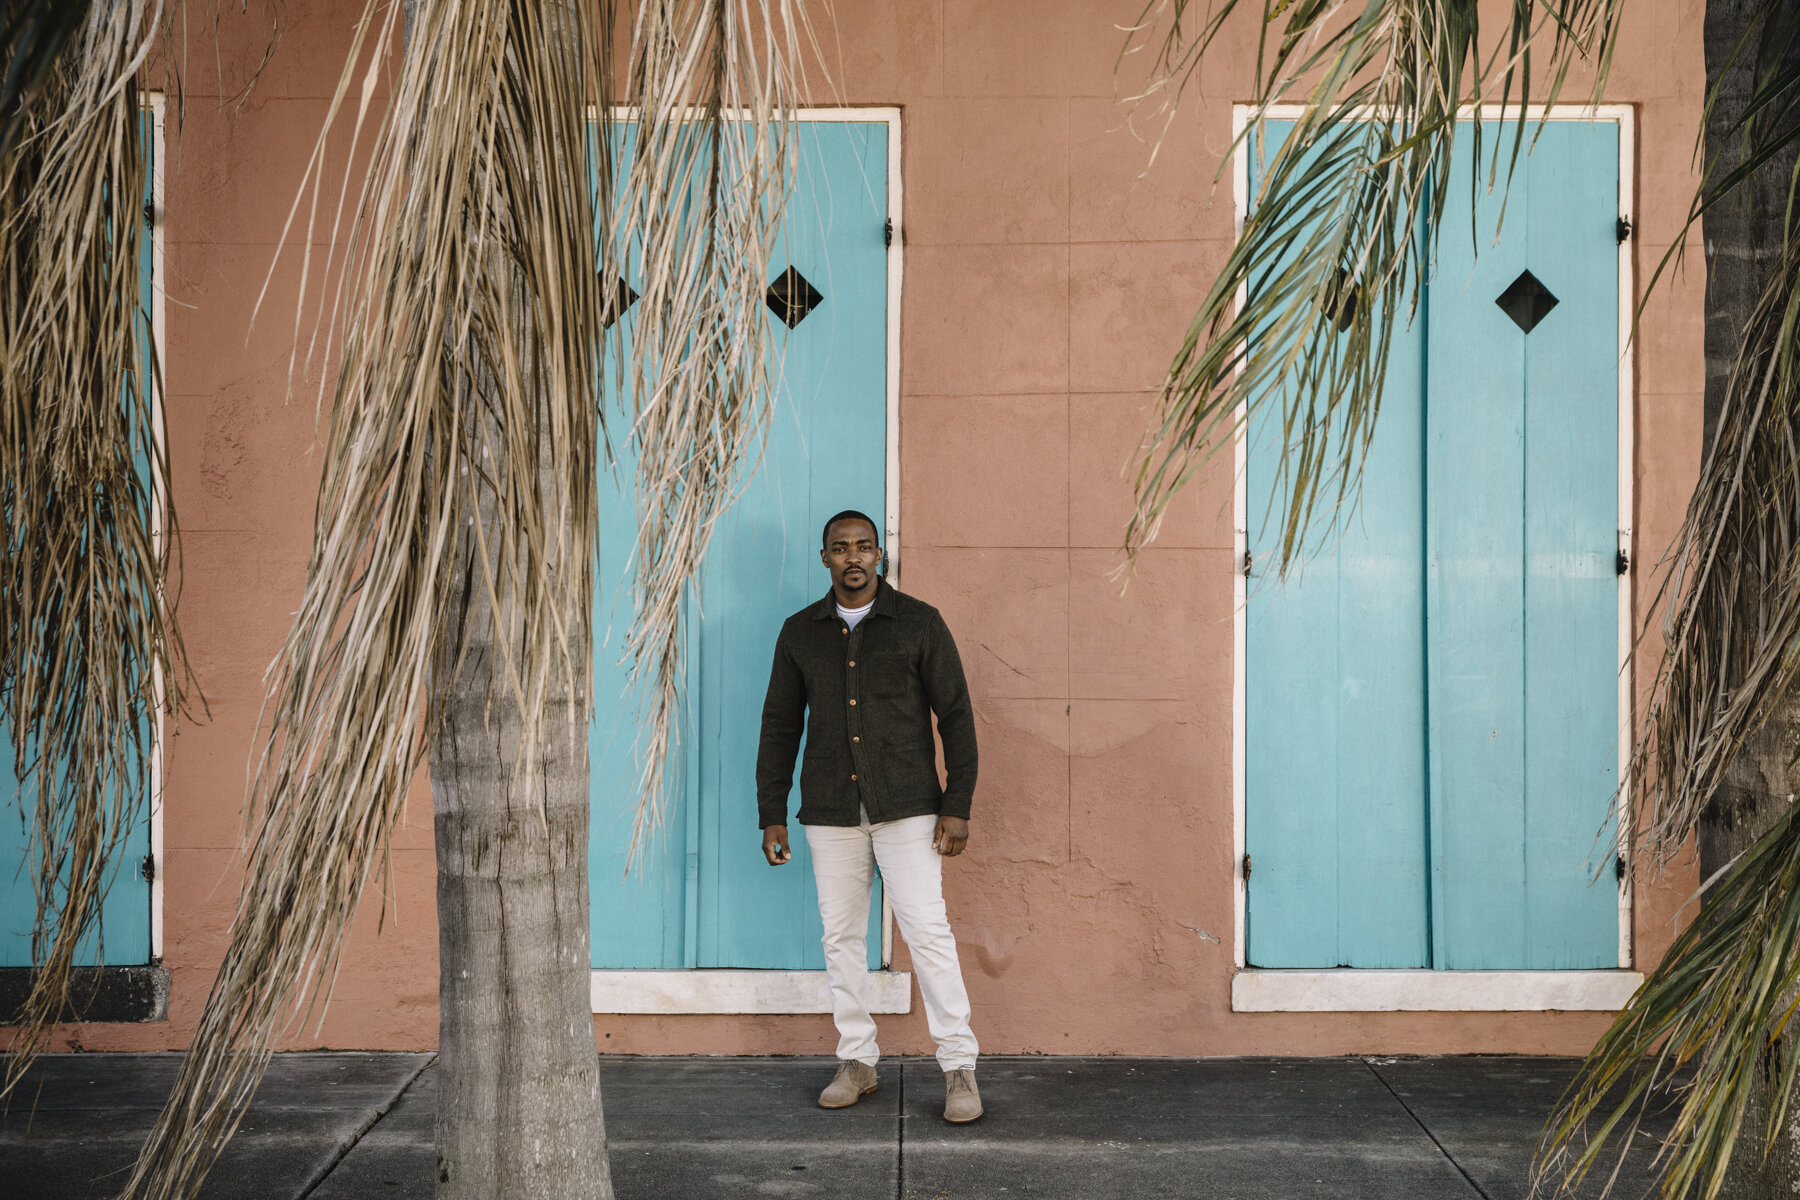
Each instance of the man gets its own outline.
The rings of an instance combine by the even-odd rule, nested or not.
[[[977,768],[976,738],[967,687],[952,637],[936,609],[892,589],[877,571],[886,562],[874,522],[863,513],[845,510],[824,526],[821,555],[833,583],[825,598],[788,618],[778,637],[763,716],[756,785],[764,855],[772,867],[791,861],[786,823],[793,768],[803,729],[807,732],[799,815],[813,859],[840,1061],[836,1075],[818,1099],[822,1108],[846,1107],[876,1089],[877,1033],[864,994],[871,868],[877,866],[912,957],[946,1085],[945,1119],[962,1124],[983,1114],[974,1072],[979,1047],[970,1029],[970,1008],[941,892],[941,859],[964,851]],[[935,711],[948,783],[939,787],[931,721]]]

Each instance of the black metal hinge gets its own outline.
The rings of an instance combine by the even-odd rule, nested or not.
[[[1617,552],[1616,561],[1616,573],[1621,576],[1627,574],[1630,569],[1631,563],[1629,554],[1623,550]]]
[[[146,200],[143,206],[143,214],[146,227],[150,228],[154,228],[155,222],[155,209],[153,201]]]
[[[1250,853],[1245,853],[1242,860],[1242,872],[1244,880],[1247,882],[1251,876],[1252,868],[1252,859]]]
[[[893,235],[894,231],[892,218],[888,218],[885,222],[884,239],[884,246],[891,246],[893,241]]]
[[[1632,233],[1633,227],[1629,217],[1621,216],[1617,218],[1615,229],[1616,241],[1621,244],[1628,240]]]
[[[156,864],[153,854],[147,854],[143,857],[140,867],[140,872],[145,882],[154,882],[156,877]]]
[[[1627,864],[1625,856],[1621,855],[1615,859],[1616,877],[1621,882],[1626,878],[1627,870]]]
[[[1253,557],[1251,551],[1245,550],[1242,566],[1242,573],[1247,579],[1251,573]]]

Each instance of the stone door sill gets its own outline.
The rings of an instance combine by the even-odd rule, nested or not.
[[[1645,977],[1631,970],[1512,971],[1442,971],[1403,969],[1273,969],[1243,968],[1233,977],[1232,1008],[1235,1012],[1500,1011],[1616,1011],[1626,1003]]]

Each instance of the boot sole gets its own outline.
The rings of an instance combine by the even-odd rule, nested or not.
[[[829,1109],[836,1109],[853,1106],[864,1096],[874,1093],[878,1089],[876,1085],[864,1090],[851,1100],[841,1104],[828,1104],[822,1100],[818,1102],[818,1107]]]
[[[979,1119],[984,1115],[984,1110],[975,1112],[972,1116],[957,1118],[953,1118],[946,1115],[943,1119],[948,1123],[959,1124],[970,1123]]]

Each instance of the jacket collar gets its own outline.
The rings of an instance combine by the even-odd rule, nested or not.
[[[895,593],[884,577],[878,578],[876,593],[872,607],[866,619],[878,616],[896,617],[894,597]],[[815,607],[811,615],[812,620],[839,620],[834,590],[828,588],[824,597]]]

